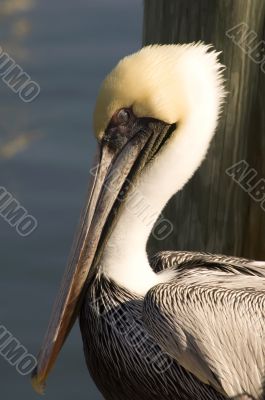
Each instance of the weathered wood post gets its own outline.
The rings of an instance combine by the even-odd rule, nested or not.
[[[227,99],[217,132],[205,161],[202,166],[182,192],[176,195],[164,210],[163,215],[174,223],[174,231],[166,240],[160,241],[150,238],[150,246],[151,250],[168,249],[183,249],[202,250],[265,259],[265,187],[263,179],[265,178],[265,53],[264,48],[265,0],[145,0],[143,45],[157,43],[183,43],[202,40],[206,43],[212,43],[218,51],[222,51],[221,62],[228,67],[225,73],[226,81]],[[225,170],[239,162],[237,169]]]

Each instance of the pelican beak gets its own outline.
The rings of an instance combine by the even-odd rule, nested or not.
[[[163,122],[149,118],[139,118],[130,126],[129,134],[125,136],[113,128],[107,129],[101,143],[96,163],[96,167],[92,169],[93,178],[91,182],[88,197],[81,218],[79,228],[73,245],[69,263],[64,274],[60,288],[55,302],[45,338],[38,356],[38,363],[32,375],[32,384],[37,393],[43,393],[46,380],[67,337],[78,315],[86,289],[88,283],[97,271],[99,257],[116,218],[119,212],[120,206],[124,199],[131,183],[136,176],[155,155],[160,149],[170,133],[174,131],[174,127]]]

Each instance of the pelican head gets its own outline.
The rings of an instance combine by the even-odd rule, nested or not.
[[[98,272],[102,252],[124,208],[123,206],[132,188],[139,182],[147,186],[155,179],[159,182],[168,181],[155,196],[158,203],[156,208],[161,208],[176,190],[181,188],[199,166],[205,155],[214,132],[224,92],[222,84],[221,67],[217,59],[218,54],[203,44],[148,46],[120,61],[103,82],[96,103],[94,115],[94,130],[99,148],[89,193],[80,222],[80,227],[53,311],[49,326],[38,359],[38,364],[32,379],[34,388],[40,392],[63,344],[78,314],[88,283]]]

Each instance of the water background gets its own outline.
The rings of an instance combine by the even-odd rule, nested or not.
[[[100,82],[121,57],[136,50],[141,46],[142,26],[142,0],[0,0],[0,46],[41,86],[41,93],[34,102],[26,104],[0,80],[0,186],[4,186],[38,221],[38,228],[31,236],[23,238],[0,217],[1,259],[0,302],[0,321],[31,353],[36,354],[46,327],[52,305],[68,255],[73,235],[85,194],[90,164],[95,145],[92,135],[91,118],[94,102]],[[102,398],[89,377],[84,360],[79,330],[76,326],[66,344],[50,378],[45,400],[59,400],[97,400]],[[32,390],[28,377],[21,375],[0,356],[0,400],[31,400],[39,398]]]

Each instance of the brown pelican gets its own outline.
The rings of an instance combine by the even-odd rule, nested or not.
[[[99,92],[94,115],[94,130],[99,143],[99,152],[96,163],[96,168],[92,169],[93,180],[68,268],[65,273],[45,339],[38,358],[38,365],[33,375],[33,384],[37,391],[42,391],[44,383],[73,324],[79,314],[86,361],[90,373],[106,400],[199,400],[235,398],[262,398],[265,348],[264,341],[265,263],[236,258],[200,253],[179,252],[175,251],[159,253],[149,262],[146,251],[146,244],[154,223],[171,196],[183,187],[203,160],[214,132],[224,95],[222,69],[218,61],[218,54],[203,44],[146,47],[122,60],[105,79]]]

